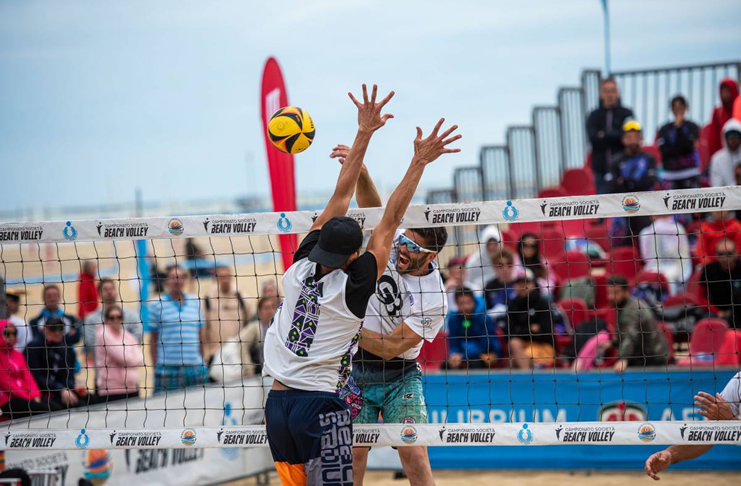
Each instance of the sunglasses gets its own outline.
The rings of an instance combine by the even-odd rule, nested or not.
[[[434,251],[424,248],[418,244],[407,237],[402,233],[399,237],[399,244],[407,247],[407,250],[413,253],[418,253],[422,252],[429,253],[434,253]]]
[[[49,331],[48,332],[56,333],[57,332],[62,333],[64,329],[63,327],[47,327],[45,328]]]
[[[735,255],[735,253],[733,252],[717,252],[716,255],[718,257],[731,257]]]
[[[18,334],[18,332],[14,330],[4,330],[3,333],[4,336],[17,336]]]
[[[524,248],[538,248],[539,245],[536,243],[523,243],[522,246]]]

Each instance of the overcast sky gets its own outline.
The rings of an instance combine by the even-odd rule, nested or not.
[[[259,110],[260,74],[267,56],[278,57],[286,81],[290,102],[310,112],[318,129],[314,146],[296,159],[298,195],[333,189],[339,167],[326,157],[335,143],[351,141],[356,129],[355,111],[345,92],[359,89],[361,82],[378,83],[383,94],[393,88],[398,95],[387,107],[396,117],[374,137],[366,162],[382,188],[394,187],[410,157],[415,124],[428,131],[440,115],[460,125],[462,153],[440,159],[424,174],[423,187],[450,187],[453,167],[476,163],[480,145],[502,142],[507,124],[528,122],[533,104],[553,104],[559,85],[577,85],[582,68],[603,67],[602,16],[600,0],[462,1],[226,1],[55,1],[7,0],[0,2],[0,164],[3,176],[0,208],[54,207],[131,201],[138,186],[148,201],[239,197],[248,194],[270,196]],[[737,0],[611,0],[613,70],[741,59],[741,3]]]

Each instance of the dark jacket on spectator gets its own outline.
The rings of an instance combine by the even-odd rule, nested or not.
[[[629,297],[618,309],[617,316],[617,329],[618,333],[612,343],[618,347],[618,357],[628,360],[629,366],[652,365],[665,364],[667,359],[667,343],[663,334],[659,329],[656,321],[652,312],[647,304],[633,297]]]
[[[42,393],[58,392],[66,388],[74,391],[75,385],[74,377],[76,360],[73,348],[63,343],[53,343],[47,342],[45,336],[41,335],[34,338],[26,348],[27,362],[31,372]]]
[[[539,290],[535,289],[526,297],[516,297],[510,302],[507,312],[507,316],[506,331],[509,338],[518,337],[529,342],[531,337],[533,342],[542,342],[554,346],[553,329],[553,318],[551,309],[548,301],[541,296]]]
[[[587,121],[586,127],[592,150],[592,168],[595,173],[609,173],[609,163],[612,156],[623,149],[622,138],[623,132],[622,128],[626,119],[633,117],[633,112],[629,109],[622,106],[619,100],[616,106],[608,109],[603,106],[601,101],[599,107],[591,113]],[[603,132],[603,136],[599,136],[599,132]]]
[[[486,304],[486,308],[490,309],[498,305],[502,305],[507,306],[514,298],[516,294],[512,283],[505,283],[500,281],[498,277],[495,277],[487,282],[484,289]]]
[[[690,121],[685,121],[680,127],[676,127],[674,123],[669,123],[660,128],[657,138],[658,147],[662,156],[662,164],[666,180],[678,180],[696,176],[700,174],[699,156],[695,146],[699,138],[700,131],[698,126]]]
[[[60,309],[54,314],[64,322],[65,326],[65,343],[69,346],[76,344],[80,341],[82,334],[82,324],[75,316],[65,313]],[[34,338],[43,337],[42,327],[51,314],[48,310],[43,309],[40,315],[33,319],[28,324]]]
[[[629,157],[624,152],[620,152],[613,158],[612,167],[608,179],[612,193],[632,192],[641,191],[652,191],[658,179],[656,159],[650,154],[643,152],[635,156]]]
[[[741,329],[741,261],[737,261],[735,268],[728,272],[728,268],[723,268],[719,262],[715,261],[708,264],[704,267],[701,278],[701,282],[705,285],[710,303],[720,311],[731,311],[731,316],[727,319],[731,326],[737,329]]]
[[[449,354],[461,354],[466,359],[479,359],[480,354],[491,353],[501,356],[501,344],[496,334],[495,322],[486,314],[485,301],[481,298],[477,298],[474,314],[466,317],[458,311],[449,313],[447,317]],[[465,326],[468,320],[469,325]]]

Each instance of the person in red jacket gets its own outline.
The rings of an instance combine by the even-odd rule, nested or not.
[[[715,251],[718,242],[724,238],[732,240],[736,244],[736,248],[741,248],[741,223],[738,219],[734,218],[732,212],[724,211],[712,212],[712,219],[704,222],[701,224],[695,255],[699,261],[703,266],[716,260]]]
[[[58,410],[58,408],[42,397],[36,382],[30,372],[23,354],[14,349],[17,339],[18,331],[14,324],[7,321],[0,321],[0,409],[3,415],[8,415],[11,419]]]
[[[99,297],[96,282],[97,264],[93,261],[85,261],[82,265],[82,271],[80,275],[80,281],[78,289],[78,301],[79,305],[78,312],[80,319],[83,320],[87,314],[96,310],[99,305]]]
[[[724,78],[720,84],[720,91],[721,105],[714,109],[710,123],[708,146],[710,157],[723,148],[723,127],[728,120],[732,118],[733,114],[734,104],[739,95],[739,88],[736,81],[730,78]]]

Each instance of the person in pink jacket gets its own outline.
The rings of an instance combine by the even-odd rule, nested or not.
[[[12,419],[58,410],[58,408],[42,397],[41,393],[28,367],[23,354],[14,349],[17,341],[18,331],[13,323],[3,320],[0,323],[0,410],[3,415],[7,415]]]
[[[138,368],[144,365],[143,352],[140,343],[137,338],[123,327],[123,313],[120,306],[112,306],[107,308],[104,317],[104,325],[99,327],[96,331],[95,357],[97,376],[96,380],[99,402],[138,398],[139,394],[140,373]]]

